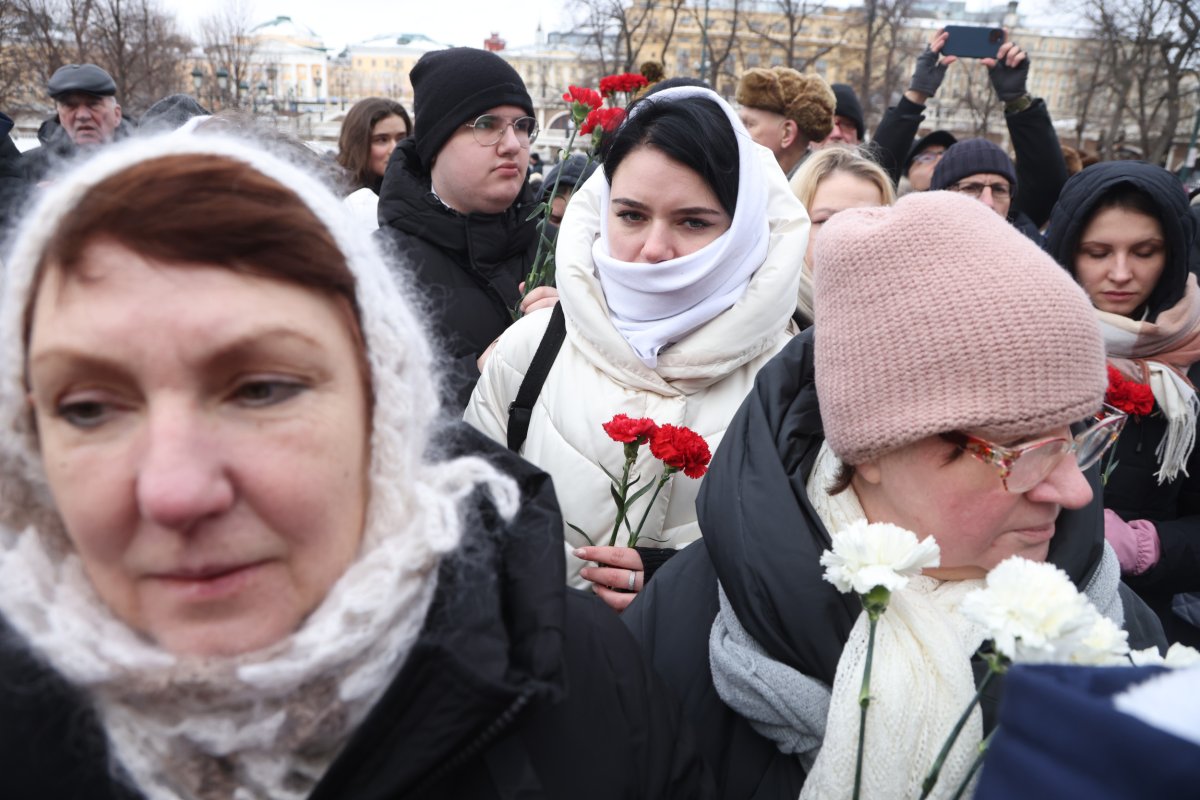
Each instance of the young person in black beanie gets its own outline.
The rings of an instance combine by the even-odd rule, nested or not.
[[[450,360],[447,405],[464,409],[479,374],[479,363],[489,346],[512,321],[511,310],[520,302],[520,286],[536,252],[536,220],[529,217],[537,202],[525,184],[530,150],[538,130],[531,99],[519,74],[498,55],[474,48],[453,48],[424,54],[410,74],[414,92],[414,134],[401,142],[391,157],[379,195],[380,233],[393,244],[399,263],[429,298],[434,324]],[[526,311],[553,305],[558,296],[551,287],[530,292],[522,307]]]

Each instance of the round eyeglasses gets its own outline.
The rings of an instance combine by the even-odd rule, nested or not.
[[[1014,448],[1005,447],[980,438],[957,432],[945,433],[941,437],[955,444],[981,461],[991,464],[998,469],[1005,489],[1012,493],[1024,493],[1042,482],[1057,466],[1066,454],[1073,453],[1080,470],[1085,470],[1094,465],[1117,439],[1126,421],[1126,414],[1106,404],[1099,413],[1087,423],[1085,429],[1072,438],[1052,437],[1036,441]]]
[[[521,148],[528,149],[536,139],[539,131],[537,121],[532,117],[522,117],[510,120],[504,117],[490,114],[483,114],[470,123],[466,123],[463,127],[471,129],[476,142],[483,147],[493,146],[500,142],[509,127],[511,127]]]

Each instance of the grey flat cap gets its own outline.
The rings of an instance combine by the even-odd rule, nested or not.
[[[116,86],[112,77],[104,70],[93,64],[67,64],[55,71],[48,83],[48,90],[51,97],[56,99],[62,95],[72,92],[81,92],[101,96],[112,96],[116,94]]]

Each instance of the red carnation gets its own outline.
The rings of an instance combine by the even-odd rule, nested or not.
[[[648,80],[642,75],[638,73],[625,73],[602,77],[600,81],[600,93],[607,97],[611,97],[617,93],[631,93],[642,87],[648,85]]]
[[[618,128],[625,116],[624,110],[619,108],[598,108],[589,112],[584,122],[580,128],[579,132],[584,135],[592,133],[597,126],[607,133],[612,133]]]
[[[618,414],[602,426],[610,438],[617,442],[628,444],[640,444],[650,439],[658,428],[657,424],[650,418],[641,418],[633,419],[624,414]]]
[[[659,427],[650,438],[650,448],[653,455],[675,470],[682,470],[689,478],[700,478],[706,473],[711,457],[709,447],[703,438],[687,427],[666,424]]]
[[[578,103],[587,106],[590,110],[598,109],[603,104],[603,100],[599,92],[593,89],[571,85],[568,89],[568,92],[563,94],[563,100],[569,103]]]
[[[1114,366],[1108,365],[1108,372],[1109,383],[1105,398],[1106,403],[1128,414],[1135,416],[1145,416],[1153,412],[1154,400],[1152,390],[1148,385],[1127,379]]]

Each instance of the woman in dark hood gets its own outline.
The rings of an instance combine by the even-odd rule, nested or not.
[[[1180,594],[1200,591],[1200,456],[1195,448],[1197,410],[1200,406],[1195,387],[1200,379],[1200,292],[1189,265],[1195,240],[1195,221],[1189,212],[1187,196],[1178,179],[1160,167],[1141,162],[1110,162],[1088,168],[1068,181],[1052,214],[1046,244],[1048,250],[1080,283],[1098,311],[1110,366],[1109,401],[1124,406],[1131,416],[1112,455],[1104,492],[1107,538],[1117,551],[1126,579],[1160,615],[1169,638],[1193,645],[1200,643],[1200,597]]]

